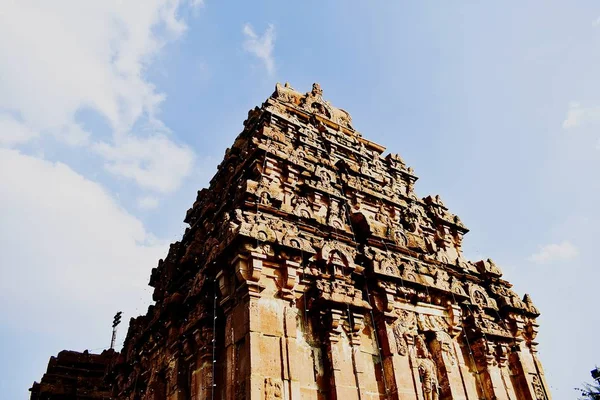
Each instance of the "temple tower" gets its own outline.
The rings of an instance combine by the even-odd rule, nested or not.
[[[341,400],[405,399],[418,400],[449,399],[550,400],[550,394],[536,351],[537,317],[539,313],[528,296],[518,297],[492,260],[472,262],[463,258],[461,243],[468,230],[436,195],[419,199],[412,190],[417,177],[397,154],[382,155],[385,148],[364,138],[352,127],[350,114],[324,100],[318,83],[306,94],[280,84],[262,106],[249,112],[242,131],[226,154],[208,188],[200,191],[184,221],[190,225],[180,242],[172,244],[167,257],[152,270],[153,304],[146,315],[131,320],[124,348],[108,379],[114,380],[115,398],[169,400],[189,399],[264,400],[336,399]]]

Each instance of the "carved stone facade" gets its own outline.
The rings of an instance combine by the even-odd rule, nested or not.
[[[87,351],[83,353],[63,350],[55,357],[50,358],[46,372],[39,383],[35,381],[30,391],[32,400],[41,400],[54,399],[73,400],[77,399],[102,400],[112,398],[112,383],[104,377],[118,354],[113,350],[106,350],[99,354],[92,354]]]
[[[155,302],[145,315],[131,320],[123,350],[107,378],[113,382],[115,399],[248,399],[417,399],[551,399],[536,349],[537,317],[539,313],[528,296],[519,298],[492,260],[471,262],[462,255],[462,238],[468,231],[459,218],[448,210],[438,195],[418,199],[413,189],[417,177],[397,154],[382,155],[385,148],[366,139],[353,129],[350,114],[325,101],[318,83],[306,94],[278,84],[272,96],[260,107],[250,111],[243,130],[226,154],[208,188],[201,190],[185,218],[189,226],[180,242],[172,244],[168,256],[153,269],[150,281]]]

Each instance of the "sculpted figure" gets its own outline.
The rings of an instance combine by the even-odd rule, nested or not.
[[[270,378],[265,378],[265,400],[275,400],[282,399],[282,387],[281,383],[274,380]]]
[[[328,211],[326,206],[322,204],[314,214],[315,218],[318,221],[322,223],[325,223],[325,221],[327,214]]]
[[[259,199],[261,205],[271,205],[269,193],[266,191],[261,192]]]
[[[437,376],[437,368],[431,354],[427,348],[424,339],[422,335],[418,335],[416,338],[417,354],[417,364],[419,372],[425,400],[439,400],[439,384]]]
[[[439,396],[439,383],[437,377],[437,370],[434,362],[430,353],[429,355],[428,353],[427,358],[420,358],[418,361],[418,367],[421,379],[424,395],[425,400],[438,400]]]

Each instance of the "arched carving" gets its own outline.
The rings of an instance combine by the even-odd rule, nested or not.
[[[300,107],[312,113],[323,116],[331,120],[334,114],[332,106],[322,98],[323,91],[318,83],[313,83],[311,92],[307,93],[304,98],[301,102]]]
[[[296,200],[296,204],[294,209],[293,212],[294,215],[304,218],[312,218],[314,217],[312,209],[309,206],[308,200],[306,198],[302,197],[298,197]]]
[[[334,242],[328,242],[322,246],[321,250],[319,253],[319,258],[326,261],[328,263],[330,263],[334,260],[338,259],[342,262],[345,267],[354,269],[353,255],[346,249]]]
[[[490,300],[487,294],[484,289],[479,286],[474,284],[469,284],[469,295],[471,299],[471,303],[481,308],[486,308],[491,306]]]
[[[263,223],[259,222],[254,224],[250,233],[250,237],[251,236],[261,241],[275,242],[277,238],[276,234],[270,227]]]

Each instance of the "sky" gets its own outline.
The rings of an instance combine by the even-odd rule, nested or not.
[[[64,349],[100,351],[110,345],[112,315],[124,311],[117,342],[122,344],[129,318],[145,313],[152,296],[148,284],[150,271],[185,230],[184,215],[195,199],[196,191],[206,186],[225,152],[241,129],[248,110],[261,104],[273,91],[276,82],[287,82],[303,93],[319,81],[326,99],[351,113],[354,126],[366,137],[401,155],[420,178],[415,188],[420,197],[437,193],[470,230],[462,244],[470,260],[492,257],[519,294],[529,293],[540,312],[539,352],[554,399],[575,399],[574,388],[591,379],[589,373],[600,360],[597,332],[600,326],[597,302],[600,178],[600,3],[593,1],[458,2],[258,1],[219,2],[212,0],[53,0],[0,0],[0,302],[0,394],[7,399],[28,399],[27,389],[44,374],[49,357]]]

